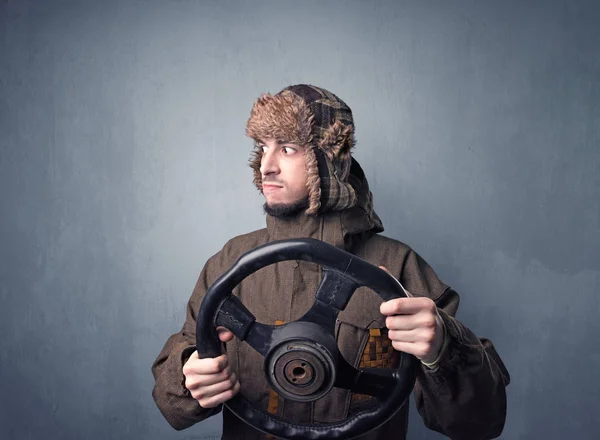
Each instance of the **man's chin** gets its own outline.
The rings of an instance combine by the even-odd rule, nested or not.
[[[267,201],[263,206],[264,212],[268,215],[276,217],[289,217],[294,216],[306,210],[309,206],[309,200],[307,196],[306,198],[290,203],[270,203]]]

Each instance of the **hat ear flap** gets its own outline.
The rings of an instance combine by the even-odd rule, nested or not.
[[[306,212],[308,215],[316,215],[321,207],[321,197],[322,193],[321,186],[321,181],[319,173],[319,165],[313,146],[306,149],[305,163],[307,174],[307,183],[309,203],[309,207]]]
[[[262,193],[263,188],[262,185],[262,176],[260,170],[261,163],[263,154],[261,149],[256,145],[252,152],[249,160],[249,164],[253,171],[253,182],[257,189]]]
[[[319,142],[318,147],[327,155],[328,159],[333,162],[337,160],[346,158],[350,153],[355,144],[354,133],[353,127],[342,123],[340,120],[336,121],[325,130],[324,130],[322,138]]]
[[[323,152],[329,161],[333,166],[333,171],[337,177],[343,182],[347,181],[349,176],[351,160],[351,151],[354,147],[355,143],[354,132],[353,126],[345,125],[338,120],[323,132],[323,136],[318,145],[319,149]]]

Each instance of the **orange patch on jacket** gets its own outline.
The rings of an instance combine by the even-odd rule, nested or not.
[[[388,329],[372,328],[370,331],[369,339],[362,354],[359,366],[360,369],[367,368],[396,368],[398,364],[399,354],[393,347],[391,341],[388,336]],[[352,401],[367,399],[373,396],[352,393]]]

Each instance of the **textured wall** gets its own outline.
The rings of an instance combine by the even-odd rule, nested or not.
[[[150,366],[168,336],[180,328],[187,300],[204,262],[234,235],[264,226],[260,197],[253,188],[247,161],[252,144],[243,133],[253,100],[264,91],[276,92],[290,83],[309,82],[330,89],[352,106],[357,124],[357,157],[369,177],[386,234],[412,245],[463,298],[459,318],[481,336],[491,337],[512,374],[505,439],[599,438],[600,423],[593,415],[600,389],[599,369],[600,211],[600,6],[594,1],[334,1],[322,2],[78,1],[5,1],[1,2],[0,141],[0,336],[0,437],[10,439],[194,439],[219,437],[220,416],[182,432],[173,431],[152,402]],[[425,428],[413,410],[410,429],[411,439],[441,438]]]

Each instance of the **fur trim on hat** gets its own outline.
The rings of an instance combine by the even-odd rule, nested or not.
[[[312,144],[312,128],[314,117],[307,104],[300,98],[290,93],[274,95],[264,94],[256,100],[246,127],[246,135],[258,141],[263,141],[267,139],[273,139],[293,143],[303,147]]]

